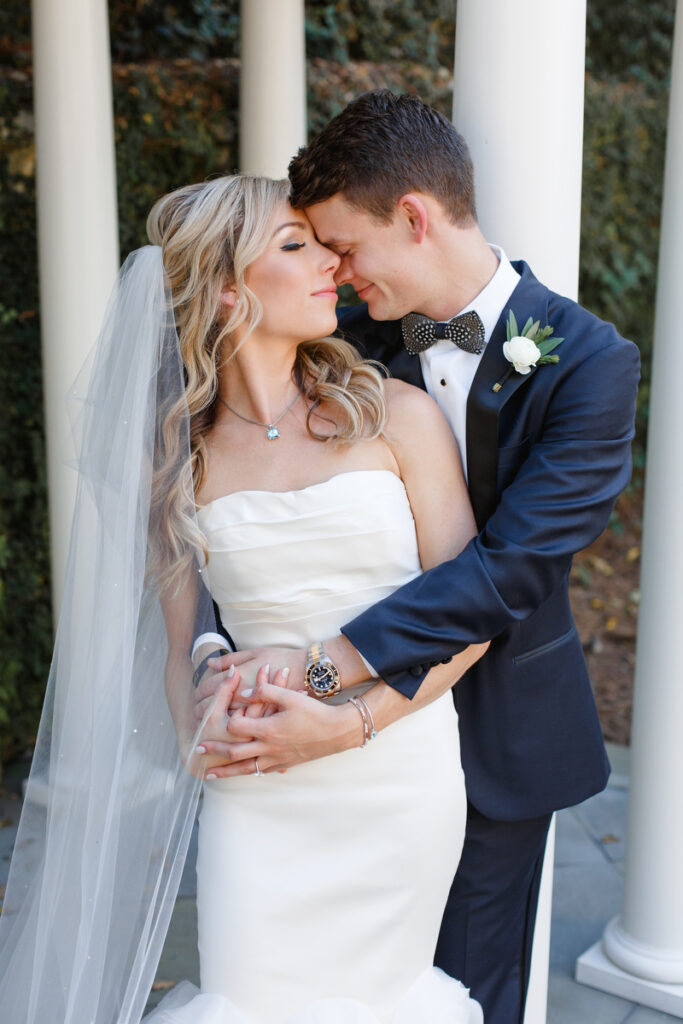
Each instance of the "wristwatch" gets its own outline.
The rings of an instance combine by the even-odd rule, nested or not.
[[[308,694],[319,699],[327,699],[341,690],[341,683],[339,671],[334,663],[324,652],[322,643],[316,642],[308,648],[305,672],[305,684]]]

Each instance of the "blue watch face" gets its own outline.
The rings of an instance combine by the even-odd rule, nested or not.
[[[310,686],[318,693],[326,693],[335,687],[336,683],[336,674],[332,668],[324,664],[316,664],[311,666],[308,672],[308,681]]]

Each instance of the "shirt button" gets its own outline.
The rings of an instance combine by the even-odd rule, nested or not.
[[[440,383],[443,387],[447,386],[447,384],[446,379],[442,378],[441,377]]]

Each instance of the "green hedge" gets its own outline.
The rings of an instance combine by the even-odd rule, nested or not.
[[[31,76],[25,4],[15,4],[16,21],[0,13],[0,126],[4,146],[0,160],[0,700],[0,764],[32,744],[50,655],[51,627],[36,256]],[[157,0],[131,4],[111,2],[116,44],[114,53],[127,59],[113,66],[121,252],[143,243],[146,212],[159,195],[181,184],[237,167],[238,48],[235,34],[236,2],[221,4],[204,0],[181,6]],[[581,300],[640,344],[648,380],[666,111],[663,59],[627,83],[591,76],[587,80],[581,283]],[[452,2],[423,2],[421,16],[413,3],[370,5],[341,0],[336,3],[309,3],[309,113],[311,130],[316,130],[360,91],[380,86],[413,91],[448,115],[451,106]],[[646,419],[647,385],[638,411],[641,443]],[[153,42],[161,59],[145,60]],[[671,2],[658,4],[665,21]],[[425,30],[420,41],[416,33],[419,17]],[[659,55],[666,47],[663,28]],[[594,1],[598,14],[606,3]]]

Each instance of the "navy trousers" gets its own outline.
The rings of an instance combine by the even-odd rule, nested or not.
[[[503,822],[490,820],[469,804],[463,853],[448,899],[435,955],[435,964],[450,975],[461,980],[482,1005],[486,1024],[522,1024],[529,976],[532,943],[544,854],[551,815],[523,821]]]

